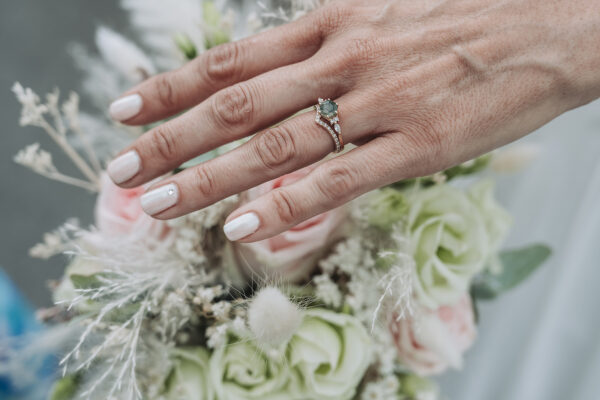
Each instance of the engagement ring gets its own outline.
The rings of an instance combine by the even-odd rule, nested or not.
[[[335,146],[334,152],[337,153],[341,152],[344,148],[344,143],[343,141],[338,113],[338,104],[331,100],[319,98],[317,106],[315,104],[316,113],[315,122],[327,130],[334,142]]]

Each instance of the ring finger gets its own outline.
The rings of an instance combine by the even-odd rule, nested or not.
[[[160,219],[170,219],[203,208],[224,198],[313,163],[320,160],[333,150],[334,143],[329,133],[315,122],[315,115],[310,111],[259,133],[245,144],[221,156],[184,171],[157,184],[142,197],[142,206],[146,212]],[[340,120],[344,141],[352,142],[365,137],[374,129],[371,119],[360,118],[369,103],[353,95],[347,95],[339,99]]]

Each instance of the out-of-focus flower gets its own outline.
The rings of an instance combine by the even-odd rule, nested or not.
[[[206,48],[209,49],[218,45],[229,42],[231,40],[232,20],[232,15],[225,15],[225,19],[212,1],[203,1],[203,17],[205,25],[206,43]]]
[[[422,376],[427,376],[444,372],[448,367],[461,368],[463,361],[462,355],[474,342],[476,335],[476,329],[472,304],[469,295],[463,295],[456,304],[449,306],[443,306],[434,311],[428,310],[422,310],[410,319],[402,319],[393,321],[390,326],[391,333],[395,342],[400,360],[404,363],[413,371]]]
[[[431,380],[412,374],[401,377],[401,382],[402,394],[409,396],[410,399],[419,400],[435,400],[439,399],[439,387]]]
[[[399,191],[392,188],[383,188],[370,193],[368,196],[369,207],[367,211],[368,219],[369,223],[374,226],[385,230],[389,230],[404,217],[405,217],[408,211],[408,207],[404,195]]]
[[[519,144],[516,144],[504,149],[495,152],[491,161],[490,166],[493,171],[500,173],[515,173],[525,168],[539,156],[541,150],[538,145],[530,143],[523,143]]]
[[[42,327],[37,321],[32,310],[5,273],[0,268],[0,398],[9,400],[14,399],[23,399],[42,400],[47,396],[52,384],[54,368],[50,345],[45,348],[40,347],[36,349],[35,341],[40,339],[36,335],[41,335]]]
[[[267,400],[304,400],[308,399],[347,400],[352,399],[371,360],[371,345],[370,338],[361,322],[349,315],[337,313],[323,309],[305,310],[302,323],[285,348],[267,351],[253,340],[234,339],[230,338],[230,342],[215,349],[210,361],[211,382],[214,386],[216,397],[220,400],[256,399]]]
[[[498,271],[501,267],[498,257],[498,252],[508,233],[512,224],[512,216],[503,208],[499,205],[494,197],[494,183],[490,180],[484,180],[474,184],[467,193],[479,210],[483,218],[486,230],[488,234],[490,257],[487,261],[489,268],[493,271]]]
[[[118,33],[102,26],[96,32],[96,44],[102,57],[108,65],[121,73],[128,80],[133,83],[137,83],[156,73],[156,70],[152,62],[139,47]]]
[[[101,178],[101,188],[96,205],[95,214],[96,220],[96,224],[101,233],[109,235],[128,235],[135,238],[155,240],[159,240],[165,237],[169,230],[168,226],[165,222],[157,220],[144,213],[141,207],[139,198],[144,192],[144,188],[140,187],[131,189],[123,189],[114,184],[106,174],[103,174]]]
[[[256,273],[260,276],[264,274],[288,281],[295,281],[307,277],[314,269],[317,263],[332,242],[339,238],[341,224],[347,214],[345,208],[341,207],[316,216],[296,226],[285,232],[271,238],[257,242],[236,244],[236,250],[241,266],[251,273]],[[246,197],[249,202],[273,190],[293,183],[307,175],[313,168],[307,167],[260,185],[248,191]]]
[[[166,400],[214,400],[214,392],[212,383],[209,378],[210,374],[209,365],[209,356],[207,351],[201,347],[196,347],[192,348],[177,348],[173,350],[174,362],[174,368],[166,385]]]
[[[323,309],[306,310],[304,320],[290,343],[288,364],[300,373],[307,390],[305,399],[340,400],[347,400],[353,398],[367,368],[371,361],[372,348],[370,338],[361,322],[352,316]]]
[[[289,362],[279,355],[271,356],[267,353],[263,352],[255,342],[247,340],[239,340],[217,347],[210,358],[210,381],[214,388],[216,396],[219,400],[237,400],[241,399],[280,400],[286,399],[295,400],[306,399],[298,374],[290,368]]]
[[[446,184],[441,184],[429,188],[408,193],[409,210],[407,227],[410,241],[410,252],[414,257],[416,265],[415,293],[422,304],[431,309],[447,304],[453,304],[467,291],[472,277],[482,270],[490,255],[490,246],[486,223],[478,207],[465,192]]]
[[[121,6],[124,10],[128,11],[132,28],[139,34],[139,38],[150,52],[155,64],[162,70],[168,70],[179,67],[185,62],[185,58],[179,49],[174,39],[175,35],[185,35],[191,40],[199,53],[205,50],[205,37],[203,27],[204,23],[203,18],[202,2],[195,0],[179,0],[176,6],[165,7],[165,2],[161,0],[121,0]]]

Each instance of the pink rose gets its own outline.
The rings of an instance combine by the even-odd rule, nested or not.
[[[169,230],[169,228],[164,221],[157,220],[144,213],[141,207],[139,198],[144,193],[145,189],[141,187],[130,189],[123,189],[114,184],[107,174],[101,175],[101,189],[97,201],[95,211],[96,226],[101,233],[109,235],[116,235],[120,236],[125,235],[135,238],[160,240],[165,238]]]
[[[252,274],[256,273],[260,276],[274,277],[288,282],[300,280],[309,276],[316,266],[317,262],[329,248],[332,243],[340,237],[340,227],[346,215],[345,209],[341,207],[311,218],[285,232],[273,237],[262,241],[251,243],[239,243],[235,244],[236,255],[242,267]],[[307,167],[272,180],[247,191],[245,200],[250,201],[270,191],[290,184],[306,176],[314,167]]]
[[[419,311],[416,317],[392,322],[390,329],[397,348],[399,357],[404,364],[419,375],[426,376],[440,373],[451,367],[458,369],[462,367],[462,355],[472,344],[476,336],[476,330],[471,300],[468,295],[464,295],[457,303],[451,306],[444,306],[432,311],[424,309]]]

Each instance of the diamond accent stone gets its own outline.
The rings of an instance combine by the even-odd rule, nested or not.
[[[335,131],[338,133],[342,132],[341,131],[341,129],[340,125],[336,123],[334,126]]]

